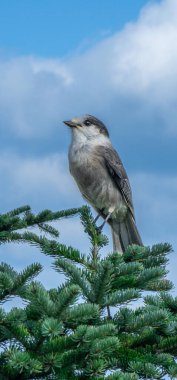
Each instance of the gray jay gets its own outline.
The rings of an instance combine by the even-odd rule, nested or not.
[[[76,182],[83,196],[94,208],[98,212],[98,217],[103,216],[104,222],[101,227],[107,222],[111,226],[113,239],[113,248],[115,251],[124,252],[127,246],[131,244],[143,245],[141,238],[136,227],[131,189],[127,175],[118,153],[114,149],[109,138],[109,134],[105,125],[98,119],[90,115],[85,116],[67,121],[63,122],[72,129],[72,141],[69,150],[69,165],[70,171]]]

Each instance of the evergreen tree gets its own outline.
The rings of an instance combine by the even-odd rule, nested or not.
[[[98,233],[89,208],[85,206],[79,209],[75,209],[53,213],[48,210],[42,212],[37,215],[32,214],[30,208],[26,206],[0,216],[0,244],[13,241],[28,242],[37,246],[45,254],[51,256],[55,270],[64,273],[66,280],[62,285],[54,289],[46,290],[42,284],[33,279],[42,269],[41,265],[37,263],[30,265],[19,274],[11,267],[3,262],[0,266],[0,299],[3,304],[9,297],[19,295],[25,302],[25,308],[13,308],[9,313],[0,308],[0,379],[24,379],[83,380],[92,379],[125,380],[148,379],[164,379],[167,373],[171,379],[177,378],[177,366],[176,362],[177,348],[177,298],[172,298],[168,291],[172,288],[172,283],[166,279],[167,272],[166,266],[171,248],[168,244],[159,244],[151,248],[135,246],[129,246],[123,256],[116,252],[110,253],[103,259],[100,254],[101,248],[107,244],[108,240],[104,235]],[[61,218],[75,215],[79,212],[86,234],[90,237],[90,254],[83,254],[78,250],[59,243],[58,239],[58,231],[47,223]],[[37,225],[41,231],[50,234],[48,239],[45,234],[40,235],[33,233],[27,229]],[[132,301],[142,300],[145,291],[149,292],[144,298],[144,306],[132,308]]]

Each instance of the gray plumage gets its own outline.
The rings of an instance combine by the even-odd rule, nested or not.
[[[134,243],[142,246],[142,241],[138,232],[135,221],[134,210],[131,189],[127,175],[119,156],[113,148],[109,138],[109,134],[107,128],[101,121],[90,115],[87,115],[81,118],[73,119],[64,123],[72,128],[72,140],[69,151],[69,163],[70,171],[76,182],[83,196],[108,223],[111,226],[113,239],[113,248],[115,251],[124,252],[127,246]]]

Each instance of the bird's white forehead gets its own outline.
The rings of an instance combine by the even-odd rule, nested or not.
[[[79,123],[80,121],[80,119],[78,118],[73,118],[71,121],[75,123]]]

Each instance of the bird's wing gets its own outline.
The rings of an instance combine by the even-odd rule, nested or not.
[[[130,211],[135,220],[134,211],[131,188],[128,177],[121,160],[118,154],[113,148],[109,147],[100,146],[99,149],[101,154],[104,159],[106,167],[109,173],[120,192]]]

